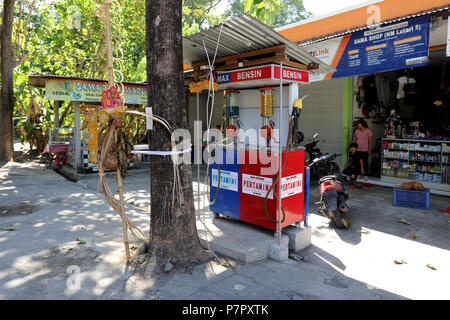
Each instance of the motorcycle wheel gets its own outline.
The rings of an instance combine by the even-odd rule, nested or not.
[[[344,228],[344,225],[342,221],[342,216],[340,211],[339,209],[334,211],[329,210],[330,219],[332,220],[337,227],[341,229]]]

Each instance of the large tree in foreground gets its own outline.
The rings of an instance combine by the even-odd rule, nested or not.
[[[14,6],[15,0],[4,0],[3,5],[3,10],[1,30],[1,84],[0,107],[0,161],[11,161],[14,157],[13,134],[13,116],[14,106],[13,71],[15,66],[14,53],[12,42],[12,34],[14,10]]]
[[[174,262],[176,268],[187,269],[205,260],[207,256],[201,247],[197,232],[193,195],[191,166],[186,164],[178,165],[182,191],[182,198],[174,196],[174,169],[171,157],[150,156],[151,196],[151,219],[149,257],[158,266],[164,266],[170,261]],[[182,0],[146,0],[146,48],[147,68],[148,106],[153,107],[153,113],[167,120],[173,129],[187,128],[187,115],[185,101],[183,70],[182,27]],[[171,150],[171,137],[167,130],[155,122],[154,130],[150,132],[149,143],[150,150]]]

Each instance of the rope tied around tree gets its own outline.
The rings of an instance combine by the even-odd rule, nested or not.
[[[111,118],[107,124],[103,126],[99,132],[99,137],[103,141],[101,149],[100,158],[98,162],[99,176],[103,193],[108,203],[121,217],[126,227],[131,233],[135,240],[140,238],[145,240],[145,235],[124,213],[122,214],[121,206],[117,199],[115,198],[108,185],[105,176],[105,168],[111,170],[119,170],[121,175],[125,178],[128,164],[127,158],[131,155],[132,147],[124,130],[121,126],[117,126],[118,118]]]

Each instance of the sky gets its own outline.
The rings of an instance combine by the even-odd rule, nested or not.
[[[312,12],[315,16],[319,16],[351,6],[361,3],[367,2],[367,0],[303,0],[304,5],[306,10]],[[226,0],[223,0],[221,4],[217,8],[217,12],[223,12],[226,7]]]
[[[312,12],[315,16],[319,16],[351,6],[361,3],[368,2],[365,0],[303,0],[304,5],[306,10]]]

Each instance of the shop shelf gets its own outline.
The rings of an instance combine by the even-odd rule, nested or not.
[[[394,188],[393,206],[412,208],[421,209],[429,209],[429,204],[430,194],[429,189],[424,190],[426,191],[405,190]]]
[[[410,149],[409,152],[418,152],[433,153],[441,153],[441,151],[436,151],[426,150]]]
[[[411,159],[408,161],[413,162],[419,162],[432,163],[441,164],[440,160],[439,162],[435,161],[417,160],[413,160]]]
[[[410,159],[406,158],[407,159],[400,158],[396,157],[398,158],[394,157],[388,157],[384,156],[382,157],[386,159],[390,159],[401,160],[406,162]]]
[[[408,171],[413,172],[420,172],[425,173],[436,174],[440,174],[441,172],[441,170],[437,171],[427,171],[419,170],[411,169]]]

